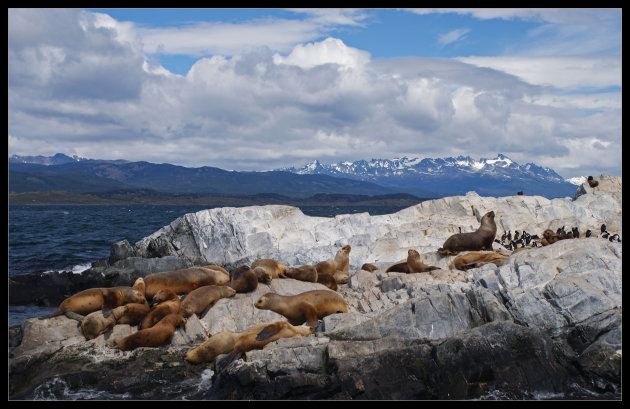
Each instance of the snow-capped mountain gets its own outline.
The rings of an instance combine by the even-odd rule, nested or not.
[[[558,197],[573,196],[576,186],[567,182],[553,170],[530,163],[520,165],[503,154],[498,154],[496,158],[475,160],[468,156],[441,158],[427,158],[423,159],[406,157],[391,159],[372,159],[368,161],[342,162],[326,165],[316,160],[300,168],[285,168],[280,170],[301,174],[321,174],[367,181],[390,187],[404,188],[410,193],[433,197],[465,193],[472,190],[482,195],[499,196],[514,195],[521,191],[528,195],[541,195],[547,197]]]
[[[48,166],[53,165],[59,165],[74,162],[83,161],[88,159],[84,158],[74,155],[70,156],[60,153],[58,153],[51,157],[45,156],[28,156],[12,155],[9,159],[9,163],[28,163],[44,165]]]

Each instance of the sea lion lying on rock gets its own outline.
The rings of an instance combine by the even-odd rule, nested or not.
[[[456,257],[453,261],[451,265],[454,269],[465,271],[473,268],[477,268],[490,263],[494,264],[497,266],[502,266],[508,256],[496,253],[488,253],[470,252]]]
[[[236,290],[234,288],[226,286],[217,286],[211,285],[209,286],[204,286],[190,292],[181,300],[180,313],[185,317],[191,316],[193,314],[200,314],[207,309],[213,306],[216,302],[222,298],[232,297],[236,294]]]
[[[186,324],[186,319],[180,314],[175,313],[167,315],[156,324],[150,328],[140,330],[127,336],[119,341],[117,345],[109,347],[111,349],[119,349],[125,351],[129,351],[141,347],[157,347],[169,344],[174,334],[175,328]]]
[[[141,329],[149,328],[153,326],[167,315],[179,312],[181,303],[178,295],[173,291],[169,289],[164,289],[158,291],[153,298],[153,306],[142,322]]]
[[[418,252],[413,249],[409,249],[408,252],[407,261],[395,264],[391,266],[386,269],[386,273],[392,272],[415,273],[419,273],[426,272],[439,269],[440,267],[433,266],[429,266],[425,264],[420,260],[420,256]]]
[[[184,269],[162,272],[147,275],[144,279],[146,289],[145,294],[147,299],[152,299],[159,290],[165,289],[169,289],[178,294],[186,293],[205,285],[223,285],[229,281],[229,273],[220,266],[210,265],[198,267],[192,267]]]
[[[56,311],[48,315],[40,317],[39,319],[45,319],[64,314],[68,312],[73,312],[82,315],[86,315],[102,308],[107,316],[108,312],[117,307],[130,303],[141,303],[146,302],[145,296],[139,291],[131,287],[120,286],[122,287],[98,288],[92,288],[81,291],[67,298],[61,303]]]

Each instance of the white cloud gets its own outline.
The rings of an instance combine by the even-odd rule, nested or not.
[[[614,56],[578,57],[562,57],[462,57],[457,60],[483,67],[488,67],[514,75],[531,84],[554,87],[569,90],[589,88],[621,87],[621,57]]]
[[[438,37],[438,44],[443,45],[447,45],[456,42],[465,38],[465,35],[470,32],[470,29],[455,29]]]
[[[343,67],[357,69],[363,66],[369,61],[370,57],[369,53],[358,49],[346,46],[341,40],[329,37],[323,41],[314,43],[303,44],[298,44],[287,57],[283,57],[278,54],[273,55],[275,64],[286,64],[295,65],[304,68],[311,68],[315,66],[331,63],[337,64]]]
[[[218,55],[197,60],[186,76],[171,75],[145,57],[137,28],[97,15],[71,10],[9,10],[9,153],[51,155],[59,151],[94,158],[140,160],[174,163],[185,166],[211,166],[239,170],[263,170],[302,164],[315,158],[327,162],[412,155],[434,157],[465,155],[483,158],[501,152],[520,162],[532,162],[553,168],[565,176],[577,176],[582,169],[592,169],[602,157],[620,165],[621,123],[620,93],[558,93],[548,85],[575,92],[576,88],[620,85],[620,58],[570,58],[554,59],[484,58],[458,59],[410,58],[372,59],[369,54],[332,37],[319,42],[309,39],[288,47],[285,57],[262,41],[259,47],[227,57]],[[234,44],[245,44],[245,40],[234,39]]]

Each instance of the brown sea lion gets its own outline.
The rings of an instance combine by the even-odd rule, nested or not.
[[[201,267],[192,267],[184,269],[156,273],[148,275],[144,279],[146,288],[145,293],[147,299],[151,299],[160,289],[170,289],[177,294],[183,294],[205,285],[223,285],[229,281],[229,273],[224,269],[218,266],[205,266]]]
[[[145,301],[144,303],[129,303],[124,305],[127,309],[121,317],[117,319],[117,324],[138,325],[146,316],[150,310],[149,304]]]
[[[542,246],[544,246],[552,244],[565,238],[560,235],[556,233],[555,233],[550,229],[546,229],[543,233],[543,237],[541,241]]]
[[[440,267],[433,266],[429,266],[423,263],[420,259],[419,253],[416,250],[410,249],[408,251],[407,261],[395,264],[391,266],[386,269],[386,273],[393,272],[416,273],[420,273],[440,269]]]
[[[211,307],[220,299],[234,296],[236,294],[236,290],[227,286],[219,286],[212,285],[201,287],[190,292],[181,300],[180,312],[185,318],[193,314],[200,314],[207,309]]]
[[[438,253],[444,255],[453,255],[457,254],[461,251],[471,251],[488,250],[492,251],[492,246],[496,233],[495,214],[493,210],[485,214],[481,219],[479,228],[475,232],[463,233],[458,233],[450,236],[444,243],[442,248],[438,249]]]
[[[261,349],[266,345],[281,338],[289,338],[299,336],[307,336],[313,333],[314,329],[308,326],[298,325],[294,326],[284,320],[262,325],[251,328],[240,334],[237,338],[233,348],[228,357],[217,366],[217,371],[221,372],[226,367],[232,362],[237,359],[243,354],[254,349]]]
[[[349,278],[349,254],[351,250],[351,245],[346,245],[337,251],[334,259],[329,259],[325,261],[319,262],[315,265],[318,274],[327,274],[332,276],[338,284],[344,284],[348,282]]]
[[[119,306],[129,303],[141,303],[145,301],[145,296],[139,291],[131,287],[120,286],[122,287],[98,288],[92,288],[81,291],[65,299],[60,305],[56,311],[48,315],[38,318],[41,319],[49,318],[69,312],[85,315],[102,308],[106,313]]]
[[[185,358],[186,361],[193,363],[209,362],[214,360],[218,355],[230,353],[234,348],[235,343],[242,334],[226,331],[214,334],[197,347],[187,351]]]
[[[303,265],[296,268],[288,268],[285,274],[285,277],[308,282],[318,282],[318,276],[317,271],[315,267],[311,265]]]
[[[322,273],[317,275],[317,282],[329,288],[334,291],[337,291],[338,287],[337,282],[331,275]]]
[[[234,289],[238,293],[245,293],[253,291],[257,288],[258,282],[258,278],[255,272],[251,270],[249,266],[240,266],[235,270],[231,273],[231,277],[229,286]]]
[[[153,305],[149,312],[143,320],[140,328],[143,329],[149,328],[153,326],[167,315],[179,312],[181,304],[179,296],[173,291],[169,289],[164,289],[158,291],[153,298]]]
[[[185,324],[186,320],[182,315],[174,313],[168,315],[163,318],[151,328],[143,329],[129,335],[119,341],[117,345],[109,347],[112,349],[120,349],[124,351],[129,351],[141,347],[157,347],[169,344],[174,334],[175,328]]]
[[[298,325],[293,325],[285,321],[278,321],[261,326],[258,326],[252,330],[242,333],[237,339],[233,349],[231,355],[238,357],[244,353],[254,349],[260,349],[269,343],[277,340],[281,338],[289,338],[299,336],[307,336],[313,333],[314,329],[310,326]]]
[[[80,325],[84,336],[89,340],[93,339],[106,332],[110,331],[116,325],[118,320],[127,310],[127,304],[113,309],[110,314],[106,317],[101,310],[94,311],[83,318]]]
[[[361,267],[361,270],[372,272],[379,269],[379,268],[372,264],[368,263],[364,263]]]
[[[266,258],[267,259],[258,259],[252,263],[251,268],[256,274],[260,283],[261,282],[268,284],[272,279],[282,277],[288,268],[283,264],[275,260]]]
[[[452,267],[458,270],[466,271],[467,269],[477,268],[490,263],[494,264],[497,266],[502,266],[508,256],[497,253],[486,253],[470,252],[456,257],[452,263]]]
[[[268,293],[260,297],[254,304],[256,308],[273,311],[286,317],[291,325],[299,325],[305,322],[312,327],[316,326],[319,319],[332,314],[348,312],[348,308],[346,303],[342,296],[333,291],[325,290],[313,290],[299,294],[290,296],[286,296],[274,293]]]

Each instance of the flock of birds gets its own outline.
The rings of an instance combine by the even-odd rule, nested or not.
[[[559,240],[577,238],[581,237],[578,227],[574,227],[567,232],[564,225],[556,230],[555,235],[551,229],[544,230],[543,239],[536,234],[533,235],[524,230],[520,232],[516,229],[512,235],[511,230],[503,233],[500,239],[493,240],[504,247],[508,250],[512,251],[518,248],[535,247],[539,247],[547,245]],[[601,224],[598,236],[611,242],[621,242],[620,235],[617,233],[612,234],[608,232],[606,224]],[[593,236],[593,230],[587,229],[584,233],[585,238]]]

